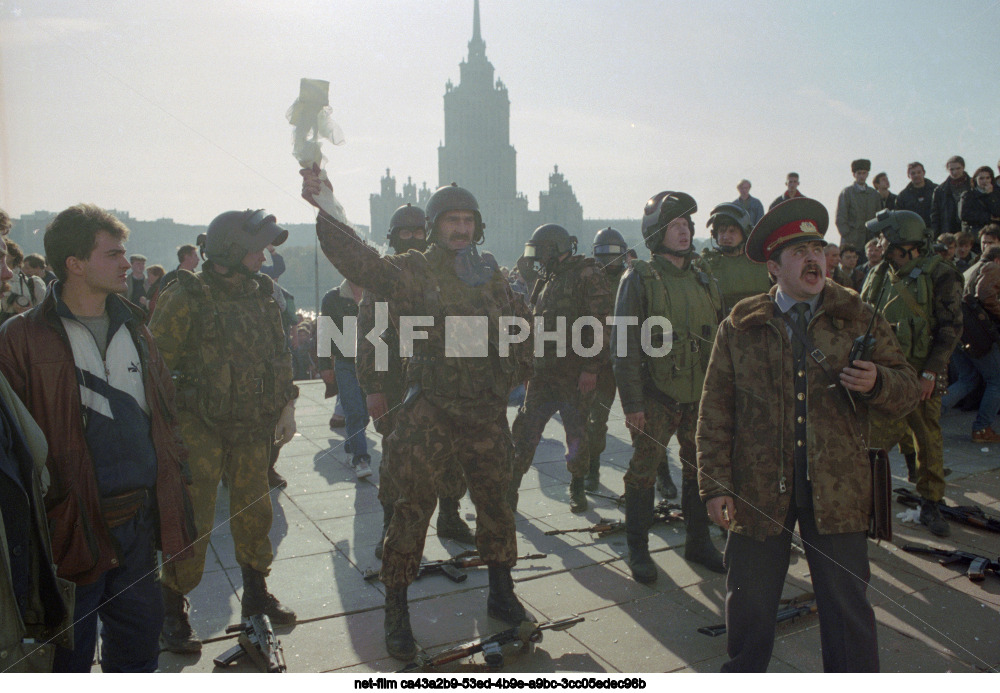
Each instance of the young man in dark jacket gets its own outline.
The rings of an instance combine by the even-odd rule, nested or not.
[[[129,230],[113,215],[92,205],[78,205],[61,212],[45,231],[45,252],[58,276],[40,305],[6,322],[0,332],[0,370],[45,434],[49,447],[46,465],[51,479],[45,502],[58,576],[76,583],[74,650],[58,649],[55,658],[55,671],[89,672],[93,660],[99,615],[102,623],[102,670],[143,672],[157,669],[163,605],[157,580],[156,548],[162,550],[165,563],[185,553],[195,534],[182,474],[185,454],[176,426],[171,378],[143,322],[144,315],[117,295],[126,292],[128,263],[123,244]]]

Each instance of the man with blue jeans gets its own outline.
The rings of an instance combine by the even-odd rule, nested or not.
[[[331,357],[319,357],[318,362],[322,379],[327,382],[335,377],[346,421],[346,435],[345,450],[353,455],[352,461],[358,480],[372,475],[365,431],[369,421],[367,410],[366,396],[358,382],[354,357],[344,355],[335,342],[331,340]],[[328,292],[322,300],[321,315],[332,318],[338,329],[343,333],[345,317],[352,316],[356,319],[363,289],[345,280],[339,287]]]
[[[953,354],[951,362],[958,374],[958,380],[950,386],[948,392],[942,399],[942,412],[946,411],[974,391],[981,376],[985,388],[972,429],[971,440],[977,443],[1000,443],[1000,434],[992,428],[1000,408],[1000,345],[994,343],[991,349],[981,356],[975,358],[963,349],[957,349]],[[965,298],[972,297],[976,298],[996,324],[1000,317],[1000,227],[991,225],[984,228],[981,237],[983,254],[980,260],[965,272]]]

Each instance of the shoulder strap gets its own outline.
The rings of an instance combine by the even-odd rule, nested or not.
[[[775,302],[775,309],[790,328],[795,338],[803,345],[806,352],[822,369],[833,386],[844,395],[852,411],[857,410],[850,392],[842,384],[830,365],[824,353],[815,346],[805,329],[790,317],[788,313],[782,312]]]

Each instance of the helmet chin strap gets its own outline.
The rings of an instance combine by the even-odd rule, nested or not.
[[[656,252],[660,254],[665,254],[680,258],[686,258],[695,252],[692,244],[686,250],[682,251],[670,249],[661,243]]]

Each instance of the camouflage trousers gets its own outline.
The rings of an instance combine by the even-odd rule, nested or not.
[[[916,450],[916,471],[917,475],[916,492],[923,498],[937,502],[943,498],[946,485],[944,476],[943,437],[940,424],[941,396],[936,395],[925,401],[921,401],[915,410],[905,417],[894,421],[886,420],[872,414],[870,427],[871,433],[869,442],[872,447],[890,449],[899,442],[902,447],[911,434]]]
[[[385,587],[396,589],[407,586],[415,579],[422,556],[428,526],[436,505],[440,478],[448,469],[447,462],[452,459],[461,466],[476,512],[476,544],[481,557],[490,565],[511,567],[515,564],[517,552],[513,513],[506,498],[510,474],[511,444],[505,409],[471,411],[466,416],[449,413],[429,402],[426,396],[420,396],[397,411],[396,428],[388,439],[391,449],[389,472],[399,491],[385,541],[380,577]]]
[[[644,400],[645,427],[643,433],[630,429],[634,451],[624,478],[626,486],[649,488],[655,485],[657,468],[666,458],[666,450],[671,437],[676,434],[680,448],[679,454],[682,468],[682,478],[686,481],[697,481],[697,469],[695,435],[698,415],[698,403],[669,406],[647,396]]]
[[[389,412],[373,423],[376,430],[382,437],[382,459],[379,470],[379,480],[378,499],[383,508],[392,507],[399,495],[399,490],[392,476],[391,467],[392,450],[391,435],[395,429],[398,407],[394,410],[399,401],[389,401]],[[466,494],[467,486],[461,467],[453,457],[444,461],[445,470],[440,476],[436,490],[438,498],[448,500],[459,500]]]
[[[560,379],[546,376],[533,377],[528,384],[524,402],[515,419],[511,429],[514,442],[514,473],[522,477],[530,468],[544,429],[550,418],[559,410],[565,431],[567,452],[566,457],[567,467],[572,477],[583,477],[589,472],[589,454],[586,431],[587,417],[595,396],[594,390],[586,395],[579,393],[577,376]]]
[[[272,508],[267,477],[271,446],[267,440],[250,442],[235,445],[223,440],[214,428],[208,426],[196,415],[181,410],[178,415],[181,433],[189,452],[188,461],[194,482],[188,488],[192,504],[198,539],[194,544],[194,555],[188,559],[170,562],[163,567],[162,581],[165,586],[178,593],[187,594],[199,584],[203,573],[209,539],[215,523],[217,490],[220,479],[225,478],[229,492],[229,522],[237,563],[268,575],[273,556],[268,534],[272,523]]]
[[[599,372],[597,385],[593,402],[590,408],[586,428],[586,437],[589,450],[589,461],[594,462],[599,461],[601,455],[605,449],[608,429],[607,424],[616,395],[616,384],[611,366],[607,366]]]

